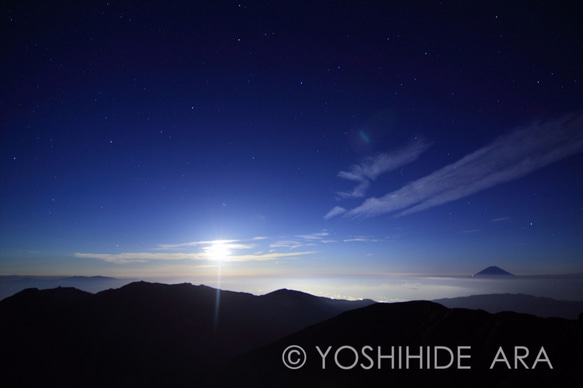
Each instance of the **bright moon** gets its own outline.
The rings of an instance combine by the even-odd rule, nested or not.
[[[207,248],[207,253],[211,259],[219,261],[224,261],[229,254],[230,254],[229,249],[227,245],[221,242],[216,242]]]

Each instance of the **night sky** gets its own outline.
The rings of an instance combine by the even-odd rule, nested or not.
[[[307,1],[51,1],[2,1],[1,26],[0,275],[74,275],[177,279],[210,284],[251,291],[288,287],[331,295],[392,298],[383,277],[470,275],[492,264],[521,275],[583,274],[583,8],[573,1]]]

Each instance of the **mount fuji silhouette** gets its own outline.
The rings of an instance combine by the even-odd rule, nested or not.
[[[471,276],[474,276],[472,277],[487,276],[515,276],[499,267],[495,266],[490,266],[477,273]]]

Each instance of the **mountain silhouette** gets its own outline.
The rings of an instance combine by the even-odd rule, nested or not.
[[[216,367],[235,355],[262,345],[350,309],[370,305],[373,301],[344,301],[318,297],[295,291],[281,290],[262,296],[219,290],[210,287],[187,284],[168,285],[155,283],[135,282],[118,289],[113,289],[92,294],[72,288],[59,288],[46,290],[28,289],[0,301],[0,364],[2,379],[9,386],[154,386],[211,385],[209,379]]]
[[[583,321],[552,318],[544,319],[530,315],[508,312],[493,314],[478,310],[450,309],[432,302],[418,301],[390,304],[376,304],[343,313],[335,317],[311,326],[271,344],[240,356],[225,367],[220,387],[356,387],[384,387],[388,386],[407,387],[579,387],[583,382],[581,367],[583,363]],[[447,347],[456,351],[458,346],[468,346],[470,350],[465,350],[471,357],[445,370],[427,366],[427,357],[423,361],[413,358],[409,367],[398,367],[397,360],[393,368],[390,359],[377,359],[379,345],[382,355],[388,356],[393,345],[395,358],[399,357],[396,349],[409,347],[414,355],[437,346]],[[301,346],[306,355],[306,361],[300,369],[290,369],[283,364],[284,350],[291,346]],[[531,356],[524,359],[527,369],[519,362],[514,371],[514,346],[519,346],[519,355],[528,347]],[[511,368],[504,362],[491,363],[497,358],[500,346]],[[542,348],[549,361],[533,365]],[[370,360],[359,352],[366,346],[371,346]],[[446,365],[448,357],[440,354],[438,358],[440,367]],[[299,365],[300,353],[295,352],[289,360]],[[325,366],[321,359],[327,354]],[[461,370],[458,365],[470,368]]]
[[[133,281],[129,279],[123,279],[100,276],[24,276],[10,275],[8,276],[0,276],[0,300],[15,294],[28,288],[49,289],[60,287],[72,287],[89,292],[94,293],[108,289],[121,287]]]
[[[239,292],[223,291],[201,285],[134,282],[118,289],[111,289],[94,294],[66,287],[44,290],[28,289],[0,301],[0,372],[3,386],[148,387],[171,386],[229,387],[410,386],[581,386],[583,319],[544,318],[510,312],[491,314],[483,310],[450,309],[436,303],[420,301],[379,305],[371,300],[353,301],[335,300],[286,289],[259,296]],[[318,356],[313,350],[316,345],[338,348],[344,345],[360,348],[364,346],[409,346],[413,349],[441,346],[453,348],[463,345],[471,347],[471,370],[404,370],[370,369],[342,370],[338,368],[319,369]],[[515,345],[528,347],[534,355],[543,346],[553,366],[551,371],[543,361],[535,370],[512,371],[501,365],[490,371],[489,366],[500,345],[510,355]],[[299,345],[308,350],[312,361],[300,370],[290,370],[282,364],[282,350],[291,345]],[[350,362],[351,354],[346,352],[337,359],[344,365]],[[525,362],[532,366],[532,354]]]
[[[473,275],[474,277],[487,276],[514,276],[514,275],[496,266],[490,266],[477,273]]]
[[[542,297],[538,297],[522,294],[505,294],[471,295],[473,296],[440,299],[432,300],[435,302],[451,308],[481,309],[491,313],[496,313],[504,311],[511,311],[530,314],[542,317],[557,317],[569,319],[576,319],[583,311],[583,301],[565,301]]]

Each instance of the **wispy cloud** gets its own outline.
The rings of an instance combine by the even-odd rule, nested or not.
[[[338,177],[360,183],[350,192],[337,192],[338,199],[353,198],[359,198],[364,197],[370,185],[370,181],[374,180],[383,173],[396,169],[413,162],[418,159],[419,155],[429,148],[432,145],[423,139],[417,139],[403,149],[389,153],[385,153],[372,157],[367,158],[361,163],[351,166],[349,170],[339,172]]]
[[[295,240],[279,240],[269,245],[272,248],[284,248],[293,249],[301,247],[304,245],[302,242]]]
[[[477,233],[483,231],[480,229],[466,229],[468,230],[463,230],[458,233],[462,234],[470,234]]]
[[[182,252],[178,253],[143,252],[126,252],[124,253],[111,254],[107,253],[75,253],[74,256],[78,258],[83,258],[98,259],[110,263],[124,264],[133,263],[142,263],[155,260],[205,260],[209,258],[203,253],[186,253]]]
[[[337,199],[357,198],[361,198],[365,196],[367,191],[370,186],[370,181],[366,179],[361,181],[358,185],[354,187],[352,191],[348,192],[337,192],[336,195]],[[343,176],[339,174],[338,176],[343,178],[350,179]]]
[[[204,260],[211,260],[207,254],[203,253],[163,253],[141,252],[133,252],[131,253],[105,254],[106,253],[75,253],[74,256],[78,258],[91,259],[96,259],[111,263],[120,264],[143,263],[153,261],[184,260],[193,260],[197,261]],[[311,251],[304,251],[302,252],[273,252],[265,253],[259,252],[251,254],[236,254],[225,257],[223,261],[231,262],[254,261],[264,261],[275,260],[283,258],[291,258],[315,253]]]
[[[350,237],[346,239],[343,240],[343,242],[378,242],[379,240],[375,238],[366,237],[362,236],[353,236],[355,237]]]
[[[220,261],[229,262],[254,261],[264,261],[301,256],[315,253],[311,251],[303,251],[295,249],[315,244],[308,244],[297,241],[281,241],[271,244],[271,248],[279,248],[294,249],[294,251],[280,252],[276,249],[271,249],[266,253],[260,249],[255,249],[258,243],[267,244],[262,241],[270,238],[261,236],[250,239],[240,240],[207,240],[170,244],[161,244],[149,251],[137,252],[105,253],[90,253],[78,252],[73,255],[78,258],[102,260],[109,263],[122,264],[157,262],[197,261],[216,262],[220,255]],[[327,231],[303,236],[320,239],[328,235]],[[248,252],[254,248],[253,254]],[[181,251],[177,252],[178,247]]]
[[[323,229],[322,231],[309,234],[296,235],[288,239],[280,239],[274,242],[269,245],[270,248],[277,248],[294,249],[311,246],[315,246],[319,243],[327,243],[334,242],[334,240],[329,239],[329,232]]]
[[[466,156],[459,160],[382,197],[367,199],[359,206],[345,213],[345,216],[357,217],[368,216],[376,216],[381,214],[398,212],[397,217],[415,213],[459,199],[489,188],[517,179],[564,158],[583,151],[583,113],[575,112],[547,122],[536,122],[528,127],[519,129],[499,138],[489,145]]]
[[[490,222],[495,223],[500,222],[504,222],[509,220],[511,218],[509,217],[497,217],[499,218],[495,218],[491,220],[490,221]]]
[[[336,206],[328,212],[324,217],[324,219],[329,219],[344,213],[346,212],[346,209],[339,206]]]
[[[187,247],[195,247],[208,245],[219,244],[229,244],[236,243],[242,240],[204,240],[202,241],[197,241],[181,243],[173,244],[159,244],[157,248],[164,249],[180,248]]]
[[[301,238],[305,240],[321,240],[329,235],[329,233],[325,231],[323,231],[321,232],[303,235],[298,235],[295,237]]]
[[[228,257],[226,261],[264,261],[275,260],[283,258],[292,258],[305,255],[311,255],[317,252],[311,251],[303,251],[301,252],[274,252],[259,254],[237,255],[230,257]]]

